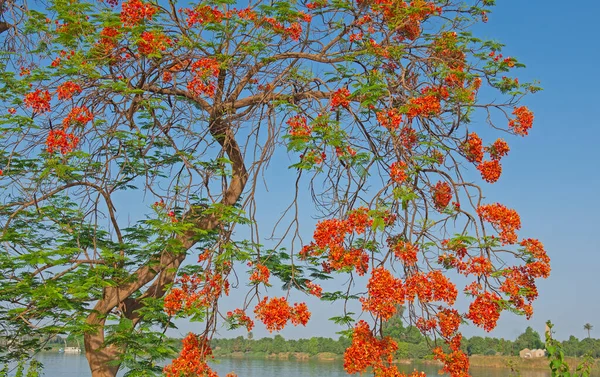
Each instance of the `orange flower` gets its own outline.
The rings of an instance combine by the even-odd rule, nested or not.
[[[144,20],[152,20],[153,15],[159,10],[149,3],[144,3],[140,0],[130,0],[123,2],[122,7],[121,16],[120,14],[121,22],[126,26],[134,26]]]
[[[43,113],[51,110],[50,105],[51,96],[48,90],[43,91],[38,89],[33,92],[26,94],[24,101],[26,107],[32,108],[34,113]]]
[[[449,338],[455,334],[459,327],[461,323],[461,317],[457,310],[451,309],[444,309],[436,314],[439,321],[439,326],[441,334],[446,338]]]
[[[507,143],[502,139],[497,139],[490,147],[486,148],[487,152],[489,153],[492,160],[499,160],[504,156],[510,151],[510,149]]]
[[[292,314],[291,309],[285,297],[268,299],[268,297],[266,297],[257,304],[254,311],[256,318],[264,323],[269,332],[282,330],[286,325]]]
[[[216,87],[215,88],[214,78],[218,77],[220,70],[218,61],[212,58],[203,58],[193,63],[190,68],[194,76],[187,86],[188,90],[196,95],[204,95],[211,97],[214,95]]]
[[[322,287],[316,284],[309,281],[309,282],[306,283],[306,287],[308,288],[309,292],[309,294],[313,295],[319,298],[323,297],[322,296]]]
[[[71,81],[67,81],[57,87],[57,95],[59,100],[63,100],[70,99],[75,95],[80,94],[82,90],[80,86],[77,84]]]
[[[534,116],[532,112],[525,106],[517,107],[513,110],[513,114],[517,117],[509,121],[509,126],[515,133],[519,135],[524,136],[528,134],[528,130],[532,127]]]
[[[77,146],[79,142],[79,138],[75,136],[71,133],[67,133],[64,129],[57,130],[50,130],[46,141],[47,153],[53,153],[58,150],[62,155],[69,153],[74,150]]]
[[[390,165],[390,176],[391,180],[399,184],[405,181],[407,177],[407,173],[406,172],[407,168],[407,164],[401,161],[397,161],[399,162],[395,162]]]
[[[155,54],[161,51],[165,51],[167,47],[171,45],[172,41],[162,33],[143,31],[140,37],[142,39],[137,43],[139,53],[143,55],[148,55]]]
[[[400,126],[402,122],[402,115],[398,109],[393,108],[387,111],[382,111],[378,112],[376,116],[379,123],[384,127],[391,131],[397,130]]]
[[[306,117],[299,115],[297,115],[292,117],[286,122],[289,127],[289,135],[295,137],[302,138],[306,138],[311,136],[312,130],[310,126],[308,126]]]
[[[331,99],[331,109],[333,110],[341,106],[341,107],[348,108],[350,104],[349,98],[351,94],[349,90],[346,88],[341,88],[334,92]]]
[[[371,332],[369,325],[361,319],[356,325],[353,332],[351,345],[346,350],[344,354],[344,368],[349,374],[362,373],[369,367],[376,369],[389,368],[393,358],[393,354],[397,349],[397,344],[390,338],[377,339]]]
[[[228,319],[236,324],[238,324],[246,327],[247,331],[251,331],[252,330],[254,326],[254,322],[251,320],[249,316],[247,316],[243,310],[238,308],[239,309],[235,309],[232,313],[231,311],[227,313],[227,315]]]
[[[86,125],[86,124],[94,119],[94,117],[90,110],[85,106],[75,107],[68,113],[67,117],[63,120],[62,124],[64,129],[68,128],[70,126],[74,125],[82,127]]]
[[[477,134],[473,132],[473,133],[469,134],[467,140],[462,146],[462,148],[465,153],[466,157],[468,161],[476,163],[480,163],[483,159],[484,154],[483,153],[482,140]]]
[[[269,269],[265,266],[261,264],[255,264],[255,269],[250,277],[250,281],[253,283],[261,283],[268,284],[270,273]]]
[[[483,220],[491,223],[499,232],[500,240],[505,244],[512,244],[516,243],[517,239],[516,231],[520,229],[521,225],[520,218],[517,212],[498,203],[494,204],[482,205],[477,208],[477,213]]]
[[[440,211],[446,208],[452,199],[453,195],[452,194],[452,189],[450,185],[446,182],[439,181],[441,182],[437,182],[433,190],[433,201],[436,208]]]
[[[367,285],[368,293],[368,297],[361,297],[362,306],[363,310],[371,312],[385,320],[391,318],[396,311],[396,306],[404,304],[404,288],[401,280],[393,277],[390,271],[383,267],[379,267],[374,269]]]
[[[171,364],[165,367],[163,371],[167,377],[195,377],[199,376],[212,377],[219,377],[208,365],[206,359],[212,355],[212,351],[206,338],[200,337],[190,332],[182,342],[183,346],[179,356],[173,360]]]
[[[465,317],[469,319],[476,325],[482,327],[488,332],[495,328],[498,319],[499,319],[501,310],[499,302],[501,299],[496,293],[485,292],[478,295],[474,301],[469,305],[469,311]]]
[[[415,265],[417,261],[418,247],[411,244],[412,243],[402,241],[398,241],[393,247],[394,255],[399,259],[403,261],[405,265],[410,266]]]
[[[499,179],[501,175],[502,169],[501,165],[498,160],[494,160],[490,161],[485,161],[478,165],[477,169],[480,171],[482,178],[486,181],[490,183],[495,183]]]

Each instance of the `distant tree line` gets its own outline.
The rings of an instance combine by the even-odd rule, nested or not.
[[[218,355],[224,355],[235,352],[259,354],[270,354],[284,352],[291,352],[306,353],[312,356],[324,352],[342,355],[351,342],[349,338],[342,336],[338,340],[322,337],[314,337],[307,339],[287,340],[280,335],[270,338],[252,339],[251,333],[247,339],[241,336],[231,339],[213,339],[211,345]],[[491,355],[518,356],[521,349],[544,349],[544,344],[539,333],[528,326],[527,329],[514,340],[508,340],[501,338],[475,336],[463,339],[462,348],[468,355]],[[426,337],[414,326],[405,326],[401,318],[397,316],[389,321],[383,328],[384,335],[394,338],[398,342],[397,359],[422,359],[430,357],[432,339]],[[589,337],[581,340],[572,335],[569,339],[561,342],[565,356],[581,357],[587,354],[595,358],[600,358],[600,340]]]

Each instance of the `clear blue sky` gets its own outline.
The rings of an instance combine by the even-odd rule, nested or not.
[[[596,287],[600,270],[600,243],[599,239],[600,185],[597,144],[600,137],[600,126],[596,109],[600,107],[600,79],[596,69],[600,55],[600,32],[596,29],[600,3],[588,0],[571,3],[560,1],[524,0],[500,0],[488,22],[475,29],[476,36],[498,40],[505,44],[504,56],[515,56],[528,67],[517,74],[522,81],[540,80],[543,91],[527,98],[524,103],[535,112],[534,127],[527,138],[510,137],[511,153],[503,161],[503,176],[497,184],[484,186],[489,201],[499,201],[520,212],[523,226],[520,236],[538,238],[545,244],[552,261],[552,276],[539,284],[540,297],[534,306],[535,314],[530,321],[507,312],[503,314],[497,328],[489,335],[513,339],[529,325],[542,334],[547,318],[555,323],[559,340],[573,334],[581,338],[585,336],[583,325],[588,322],[596,326],[591,335],[600,338],[600,293]],[[327,305],[303,296],[298,300],[307,300],[314,315],[307,328],[288,328],[281,333],[286,337],[334,336],[338,329],[326,319],[338,311]],[[268,205],[289,196],[289,192],[277,186],[262,202]],[[468,325],[464,330],[465,336],[485,335],[484,331]],[[226,306],[234,306],[241,297],[234,293],[226,302]],[[303,224],[303,234],[311,235],[313,220]],[[256,324],[255,337],[268,335],[261,324]],[[228,337],[245,334],[221,332],[218,336]],[[181,325],[181,333],[192,330],[195,326]],[[269,295],[281,294],[276,290],[270,290]],[[278,209],[272,207],[275,216]]]

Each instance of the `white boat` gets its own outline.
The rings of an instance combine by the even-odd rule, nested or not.
[[[64,349],[64,353],[81,353],[81,348],[77,347],[65,347]]]

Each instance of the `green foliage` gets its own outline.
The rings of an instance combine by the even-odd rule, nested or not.
[[[589,354],[585,355],[583,361],[579,363],[573,373],[569,372],[569,367],[565,360],[565,354],[560,343],[552,337],[552,332],[553,324],[548,320],[546,324],[547,328],[545,338],[545,343],[547,356],[550,361],[549,365],[552,373],[552,377],[590,377],[591,369],[594,363],[593,359]]]

